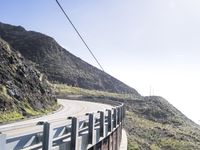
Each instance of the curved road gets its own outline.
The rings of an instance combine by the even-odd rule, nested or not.
[[[52,114],[45,116],[33,119],[26,120],[8,124],[0,126],[0,131],[10,137],[17,136],[20,134],[25,134],[26,132],[31,130],[31,128],[35,127],[38,122],[41,121],[46,121],[54,123],[58,122],[62,122],[64,119],[66,123],[67,118],[71,116],[76,117],[80,118],[78,119],[83,119],[85,114],[91,112],[95,112],[98,110],[112,109],[112,106],[104,104],[96,103],[82,101],[70,100],[64,99],[60,100],[59,98],[58,103],[62,105],[63,107],[62,109]]]

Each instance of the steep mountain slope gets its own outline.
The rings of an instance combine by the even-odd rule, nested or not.
[[[43,73],[45,73],[50,81],[68,84],[69,85],[76,86],[88,89],[104,90],[105,91],[121,93],[132,93],[136,95],[139,95],[136,90],[126,85],[120,81],[92,66],[80,59],[70,53],[60,46],[54,39],[43,34],[31,31],[27,31],[23,28],[19,26],[14,26],[6,24],[0,23],[0,36],[8,42],[11,46],[20,51],[21,54],[26,58],[36,63],[37,65],[36,67]]]
[[[50,87],[49,89],[47,84],[45,80],[41,78],[42,76],[39,71],[34,68],[31,63],[27,61],[18,53],[11,50],[13,50],[5,41],[0,38],[0,122],[4,122],[4,121],[23,118],[24,116],[35,115],[39,114],[45,111],[53,108],[56,104],[56,100],[52,97]]]
[[[132,100],[126,102],[127,114],[125,121],[125,128],[129,136],[129,150],[200,150],[200,127],[196,124],[190,120],[174,107],[170,104],[163,98],[159,97],[151,97],[146,97],[142,100]]]

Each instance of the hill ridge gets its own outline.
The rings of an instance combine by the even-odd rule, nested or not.
[[[0,36],[4,39],[9,42],[10,45],[16,49],[27,59],[32,61],[36,64],[36,68],[46,75],[50,81],[55,82],[64,83],[70,85],[88,89],[93,89],[119,93],[131,93],[136,95],[140,95],[136,90],[128,86],[122,82],[108,74],[91,65],[79,58],[75,56],[68,51],[63,48],[52,38],[43,34],[37,32],[31,31],[26,31],[23,27],[19,26],[15,26],[2,23],[0,23]]]

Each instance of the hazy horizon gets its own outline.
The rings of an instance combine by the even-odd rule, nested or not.
[[[197,123],[200,118],[199,102],[200,98],[198,91],[200,84],[200,50],[200,27],[200,1],[196,0],[169,0],[165,1],[157,0],[110,0],[94,1],[90,0],[86,1],[77,0],[68,2],[69,1],[60,0],[60,2],[68,13],[74,23],[85,39],[104,68],[106,72],[117,78],[135,89],[143,95],[150,95],[150,89],[152,94],[164,97],[166,99],[188,117]],[[5,23],[22,26],[29,30],[38,31],[53,37],[64,47],[73,54],[93,65],[98,67],[96,63],[93,59],[59,9],[54,0],[50,1],[46,0],[41,1],[37,0],[28,0],[14,1],[2,0],[0,14],[0,21]]]

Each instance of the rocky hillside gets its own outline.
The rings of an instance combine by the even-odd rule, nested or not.
[[[33,67],[31,63],[27,61],[22,57],[20,53],[14,52],[12,48],[5,41],[0,38],[0,122],[4,122],[4,121],[23,118],[23,117],[33,115],[37,115],[49,110],[53,109],[54,106],[56,106],[56,100],[52,97],[50,88],[48,86],[44,78],[42,78],[42,74]]]
[[[144,97],[144,99],[126,101],[127,115],[125,121],[125,128],[129,136],[129,146],[128,150],[200,150],[200,126],[199,126],[190,120],[186,117],[179,111],[170,104],[164,99],[160,97]]]
[[[102,71],[96,68],[85,62],[79,58],[73,55],[63,48],[52,38],[43,34],[31,31],[26,31],[23,27],[19,26],[14,26],[6,24],[0,23],[0,36],[8,42],[11,46],[20,51],[20,52],[25,58],[30,60],[36,63],[36,66],[38,70],[47,75],[48,79],[52,82],[63,83],[70,85],[88,89],[93,89],[121,93],[132,93],[136,95],[140,95],[134,89],[126,85],[113,77]]]

